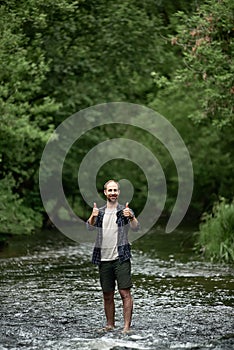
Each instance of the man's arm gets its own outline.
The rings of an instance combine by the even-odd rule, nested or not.
[[[139,223],[135,216],[134,215],[130,217],[129,216],[130,224],[131,229],[135,230],[139,228]]]
[[[99,213],[99,209],[97,208],[96,203],[94,203],[93,210],[88,220],[87,221],[88,225],[93,226],[95,226],[96,219]]]

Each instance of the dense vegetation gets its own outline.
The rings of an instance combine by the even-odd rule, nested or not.
[[[15,234],[29,233],[42,226],[47,220],[41,201],[38,184],[38,172],[42,151],[53,129],[70,115],[82,109],[102,102],[125,101],[145,105],[164,115],[178,129],[188,148],[193,162],[195,180],[194,193],[187,217],[191,220],[199,220],[204,212],[211,212],[213,205],[220,197],[225,198],[229,217],[234,215],[232,202],[234,185],[233,166],[233,145],[234,66],[233,61],[234,5],[232,0],[183,1],[163,0],[132,1],[106,0],[91,1],[81,0],[10,0],[1,2],[0,15],[0,78],[1,82],[0,97],[0,232]],[[90,209],[80,199],[76,176],[78,164],[90,148],[102,141],[122,133],[125,137],[138,139],[156,153],[167,177],[168,195],[164,215],[169,215],[177,194],[177,181],[175,169],[169,155],[147,135],[129,128],[125,130],[103,126],[89,133],[73,147],[68,157],[63,180],[66,194],[76,211],[87,217]],[[100,169],[96,186],[101,186],[104,180],[110,177],[132,179],[131,174],[135,170],[134,185],[137,190],[134,206],[138,212],[144,205],[147,187],[143,174],[130,163],[114,161]],[[224,232],[218,246],[228,243]]]
[[[215,203],[211,213],[204,213],[200,227],[200,232],[198,240],[196,247],[199,250],[203,250],[207,257],[209,257],[213,261],[221,260],[227,262],[234,262],[234,216],[233,214],[234,210],[234,203],[226,203],[225,199],[221,199],[220,202]]]

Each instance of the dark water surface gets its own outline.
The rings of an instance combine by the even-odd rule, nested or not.
[[[50,232],[43,232],[35,238],[22,238],[14,242],[0,254],[1,285],[0,294],[1,307],[0,316],[0,350],[9,349],[89,349],[93,350],[154,349],[234,349],[234,296],[233,292],[234,282],[234,267],[198,261],[192,253],[187,240],[190,235],[186,230],[167,234],[155,230],[134,243],[132,265],[134,285],[133,291],[134,301],[133,330],[128,336],[121,333],[123,322],[121,300],[116,291],[116,330],[108,333],[98,333],[99,329],[105,325],[101,291],[98,278],[97,268],[90,263],[92,245],[75,243],[56,233]]]

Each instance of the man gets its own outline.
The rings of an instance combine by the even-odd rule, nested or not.
[[[123,332],[125,333],[130,330],[132,316],[133,304],[130,288],[132,287],[131,274],[131,252],[130,245],[128,241],[128,233],[129,227],[136,232],[139,228],[139,224],[132,210],[128,206],[127,202],[125,206],[118,204],[118,199],[120,192],[119,183],[113,180],[109,180],[104,186],[104,192],[107,201],[105,207],[98,209],[95,202],[92,213],[88,220],[88,229],[98,228],[97,236],[92,258],[92,262],[99,266],[100,281],[103,293],[104,303],[104,308],[107,322],[104,330],[112,330],[115,326],[115,305],[114,301],[115,283],[117,281],[118,288],[123,304],[124,325]]]

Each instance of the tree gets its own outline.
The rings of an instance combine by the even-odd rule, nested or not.
[[[198,246],[204,250],[207,257],[224,260],[233,260],[233,204],[234,180],[233,165],[234,161],[233,152],[233,115],[234,95],[233,88],[234,84],[233,75],[234,66],[232,60],[234,44],[233,35],[234,3],[229,0],[216,1],[208,0],[203,4],[190,16],[182,12],[175,14],[174,19],[177,31],[170,39],[173,46],[179,49],[179,53],[183,58],[183,64],[169,77],[161,76],[157,71],[152,75],[159,90],[157,96],[151,103],[154,108],[157,106],[162,114],[167,115],[174,125],[180,130],[181,134],[189,148],[193,163],[195,178],[194,195],[192,200],[191,207],[197,210],[197,214],[201,219],[203,211],[213,213],[205,215],[206,221],[200,226],[201,230],[198,239]],[[224,196],[223,203],[214,205]]]
[[[0,55],[1,63],[1,86],[0,95],[1,111],[0,140],[1,152],[0,171],[1,191],[8,200],[24,212],[30,208],[37,213],[43,211],[40,200],[37,173],[43,148],[54,126],[58,125],[66,118],[79,110],[98,103],[112,101],[125,101],[143,104],[147,104],[159,89],[155,85],[151,75],[152,69],[171,77],[180,60],[172,50],[165,39],[168,32],[174,32],[174,25],[171,14],[178,10],[190,11],[198,1],[186,3],[182,0],[175,3],[171,0],[166,2],[150,0],[143,3],[139,0],[129,1],[100,0],[96,1],[74,0],[10,0],[2,1],[0,25],[2,33],[0,41],[2,48]],[[71,153],[68,170],[64,171],[64,188],[73,201],[76,180],[71,180],[71,174],[76,174],[77,165],[92,146],[99,142],[100,138],[104,140],[116,132],[104,126],[88,135]],[[12,228],[2,225],[1,231],[14,231],[14,225],[20,224],[24,232],[24,215],[20,219],[12,220]],[[32,219],[30,225],[27,220],[27,226],[30,232],[34,224]],[[9,209],[2,208],[6,213]],[[31,218],[31,212],[27,214]]]
[[[197,208],[197,215],[201,215],[202,211],[211,209],[214,201],[218,200],[219,196],[223,196],[231,201],[234,187],[233,176],[233,133],[233,95],[232,91],[233,81],[233,64],[231,60],[233,53],[233,1],[217,1],[210,0],[203,4],[191,15],[180,12],[174,15],[174,23],[177,33],[173,37],[169,36],[171,43],[180,53],[183,59],[180,66],[169,78],[161,75],[156,71],[152,76],[158,90],[156,98],[149,104],[171,120],[173,124],[177,127],[188,146],[194,166],[195,180],[195,186],[193,200],[190,207]]]
[[[49,68],[45,60],[44,53],[41,47],[41,36],[37,34],[31,42],[26,36],[23,28],[29,11],[23,2],[17,4],[11,0],[0,8],[1,47],[0,56],[0,78],[1,82],[0,97],[0,170],[1,194],[4,199],[1,208],[0,232],[17,233],[29,232],[36,227],[41,227],[41,207],[37,184],[37,174],[41,153],[44,145],[52,128],[51,115],[59,106],[48,96],[43,92],[42,83]],[[43,18],[34,13],[31,19],[38,23],[43,22]],[[12,211],[8,210],[12,205]]]
[[[230,0],[223,0],[219,1],[209,0],[204,4],[203,3],[191,17],[181,12],[175,14],[180,20],[177,29],[177,35],[171,38],[172,45],[179,45],[183,55],[184,65],[176,74],[176,80],[186,85],[187,89],[193,91],[200,102],[200,108],[192,114],[193,120],[199,123],[211,124],[220,128],[227,126],[233,126],[234,120],[233,116],[234,96],[234,64],[232,59],[234,48],[233,36],[234,8],[234,3]]]

